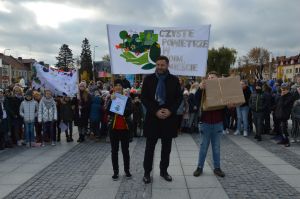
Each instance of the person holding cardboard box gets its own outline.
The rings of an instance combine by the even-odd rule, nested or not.
[[[194,172],[193,175],[196,177],[200,176],[203,172],[204,164],[209,146],[211,142],[212,147],[213,159],[214,170],[214,174],[220,177],[224,177],[225,173],[221,170],[220,163],[220,141],[223,129],[224,106],[219,107],[221,108],[208,111],[204,111],[202,112],[200,121],[202,122],[200,128],[200,134],[202,138],[201,147],[200,147],[198,163],[197,168]],[[217,79],[218,77],[217,73],[214,71],[208,73],[208,79]],[[202,93],[206,90],[206,84],[204,81],[200,84],[201,92],[201,97],[205,96]]]

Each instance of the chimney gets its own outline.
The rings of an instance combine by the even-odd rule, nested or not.
[[[22,57],[18,57],[18,60],[21,61],[22,61]]]

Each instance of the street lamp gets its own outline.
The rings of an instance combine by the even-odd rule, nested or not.
[[[94,50],[93,63],[93,80],[95,83],[95,48],[99,46],[94,46]]]
[[[12,50],[10,49],[4,49],[3,54],[5,57],[5,52],[9,50]]]

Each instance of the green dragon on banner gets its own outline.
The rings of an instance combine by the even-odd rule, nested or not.
[[[127,31],[123,30],[119,33],[119,37],[123,40],[123,42],[115,46],[117,49],[121,49],[123,54],[119,55],[126,60],[126,62],[132,63],[132,64],[140,66],[144,70],[149,70],[155,67],[155,63],[157,58],[161,55],[161,51],[160,44],[156,42],[158,42],[158,34],[154,34],[154,30],[145,30],[144,32],[140,32],[139,34],[134,33],[136,34],[129,35]]]

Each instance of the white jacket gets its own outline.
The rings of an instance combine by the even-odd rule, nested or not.
[[[47,122],[57,120],[57,110],[55,101],[52,102],[54,102],[50,108],[48,109],[44,103],[42,99],[39,104],[38,118],[38,122]]]

